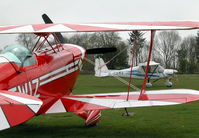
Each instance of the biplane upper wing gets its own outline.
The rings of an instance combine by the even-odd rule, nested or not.
[[[177,21],[179,22],[133,22],[113,23],[92,23],[72,24],[43,24],[23,25],[16,25],[4,26],[0,26],[0,34],[19,33],[43,33],[58,32],[62,33],[73,32],[91,32],[110,31],[122,31],[141,30],[145,31],[150,30],[184,30],[195,29],[199,28],[199,22],[181,21]]]
[[[78,112],[92,110],[108,109],[117,108],[139,107],[154,106],[160,106],[173,105],[191,102],[199,100],[199,91],[195,90],[185,89],[173,89],[169,90],[162,90],[146,91],[147,100],[139,100],[139,98],[140,92],[131,92],[128,101],[126,100],[127,98],[127,92],[117,93],[92,94],[86,95],[77,95],[65,96],[58,100],[47,112],[48,113],[54,113],[58,112],[58,109],[63,111],[74,112]]]
[[[6,129],[17,125],[22,123],[28,120],[33,117],[37,113],[40,108],[42,104],[42,101],[35,97],[29,95],[16,92],[2,91],[0,91],[0,130]]]

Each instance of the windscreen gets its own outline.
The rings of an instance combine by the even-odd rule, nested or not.
[[[10,46],[6,46],[3,51],[2,51],[0,56],[2,56],[6,58],[6,60],[7,58],[9,62],[13,62],[19,65],[19,64],[23,64],[23,66],[28,66],[36,63],[35,59],[31,51],[30,51],[26,48],[20,45],[8,45]],[[1,59],[0,61],[1,63]]]

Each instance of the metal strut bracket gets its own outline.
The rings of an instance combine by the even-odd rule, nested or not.
[[[46,43],[50,46],[52,50],[56,53],[56,50],[55,49],[57,48],[59,52],[59,48],[62,47],[63,50],[63,48],[59,40],[55,34],[53,32],[52,35],[53,36],[56,43],[56,46],[55,47],[53,46],[52,45],[48,40],[48,39],[51,34],[47,33],[38,33],[34,35],[40,36],[39,37],[35,45],[32,50],[32,51],[36,51],[41,49],[44,45]],[[40,39],[43,38],[43,40]]]

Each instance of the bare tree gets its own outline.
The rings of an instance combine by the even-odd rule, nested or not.
[[[181,42],[181,38],[178,33],[177,31],[165,31],[158,33],[155,39],[155,46],[154,44],[155,51],[160,57],[161,58],[163,63],[166,68],[176,68],[177,56],[177,51],[179,46]]]
[[[109,68],[123,68],[128,66],[127,63],[127,46],[122,40],[118,33],[114,32],[100,32],[96,33],[82,33],[76,34],[68,38],[68,42],[82,46],[87,49],[92,48],[112,47],[117,47],[117,51],[113,53],[100,54],[99,56],[101,56],[106,62],[109,61],[110,61],[108,65]],[[89,64],[86,63],[83,68],[83,70],[86,70],[93,71],[93,66]],[[93,61],[94,61],[94,55],[88,55],[87,59],[88,58]]]
[[[34,34],[22,34],[18,35],[18,36],[16,41],[20,43],[21,45],[25,46],[29,49],[33,49],[31,48],[33,47],[35,43],[36,37]]]
[[[89,44],[90,34],[86,33],[77,33],[67,38],[65,36],[65,39],[67,39],[67,43],[70,43],[82,46],[82,47],[87,48],[89,47]]]
[[[197,71],[197,55],[198,57],[196,50],[197,52],[197,40],[195,36],[189,36],[185,38],[184,38],[180,46],[178,51],[179,71],[182,73],[193,73]]]
[[[197,58],[197,64],[199,64],[199,31],[197,32],[197,36],[195,38],[196,39],[195,54],[196,54],[196,58]],[[199,66],[199,65],[198,65]]]
[[[90,39],[89,43],[90,42],[91,47],[99,48],[102,47],[115,47],[117,48],[117,52],[104,54],[100,56],[106,61],[107,61],[111,60],[109,64],[108,63],[109,68],[122,68],[127,67],[127,46],[122,40],[118,33],[114,32],[101,32],[99,33],[95,33],[91,35]]]

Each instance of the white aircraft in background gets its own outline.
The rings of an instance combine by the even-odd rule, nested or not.
[[[172,87],[173,83],[172,85],[171,79],[175,73],[179,72],[178,71],[173,69],[164,69],[160,64],[153,61],[150,61],[149,66],[150,66],[148,76],[148,83],[145,85],[148,87],[152,87],[152,85],[150,82],[151,79],[156,81],[163,78],[167,78],[167,80],[165,83],[166,86],[168,87]],[[120,70],[109,70],[106,65],[102,58],[96,58],[95,61],[95,76],[98,77],[114,76],[119,77],[128,77],[130,76],[131,68],[128,68]],[[143,63],[141,63],[137,66],[133,67],[132,72],[132,78],[139,79],[144,79],[145,75],[145,71],[147,64],[147,62]]]

